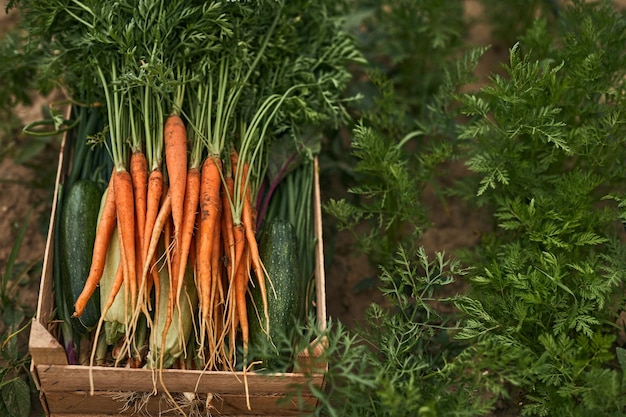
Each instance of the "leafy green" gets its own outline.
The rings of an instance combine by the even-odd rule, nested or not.
[[[384,72],[391,81],[397,94],[401,96],[402,102],[410,108],[413,114],[418,114],[425,109],[424,104],[436,91],[443,80],[445,74],[441,71],[462,47],[462,39],[466,31],[463,3],[443,0],[358,0],[353,12],[362,18],[358,34],[362,47],[371,66]]]
[[[399,243],[419,241],[420,233],[404,239],[395,234],[394,221],[405,231],[413,224],[425,228],[423,214],[414,209],[421,202],[420,187],[432,181],[434,163],[412,164],[409,154],[425,152],[415,139],[429,138],[428,144],[439,143],[441,162],[456,158],[464,161],[471,172],[450,193],[463,196],[469,205],[483,206],[492,217],[495,230],[484,235],[479,246],[458,252],[457,256],[468,268],[464,277],[469,290],[452,298],[459,315],[452,337],[457,347],[438,376],[450,376],[441,383],[455,393],[461,388],[451,381],[468,383],[460,389],[476,390],[491,399],[498,399],[523,415],[624,415],[623,349],[617,347],[617,316],[623,307],[626,251],[619,222],[624,220],[624,119],[624,16],[609,2],[574,2],[553,15],[549,3],[533,3],[544,11],[521,22],[503,75],[493,75],[479,91],[458,92],[468,77],[463,75],[484,49],[478,49],[446,68],[438,93],[428,96],[421,112],[410,111],[400,93],[382,83],[374,117],[366,117],[356,126],[351,144],[356,185],[350,188],[360,199],[332,201],[325,208],[354,234],[366,222],[369,226],[361,247],[385,271],[392,271],[394,285],[401,285],[401,267],[384,257]],[[398,386],[420,399],[419,393],[402,384],[402,377],[411,373],[413,363],[397,362],[396,344],[406,334],[381,314],[381,322],[368,322],[363,339],[350,339],[345,329],[342,341],[352,350],[356,340],[375,350],[393,349],[394,355],[381,354],[365,369],[351,367],[340,359],[334,361],[362,377],[374,369],[384,369],[391,386]],[[369,403],[354,414],[373,414],[384,397],[390,410],[406,400],[395,390],[379,398],[372,379],[358,380]],[[484,407],[461,407],[444,412],[434,406],[422,412],[433,415],[482,414],[494,405],[488,402]],[[332,388],[338,404],[351,395],[358,378],[345,378],[346,392]],[[388,276],[380,275],[382,293],[388,295]],[[413,182],[413,193],[403,192],[406,178]],[[524,10],[519,2],[512,5],[511,16]],[[331,367],[329,378],[344,371]],[[433,335],[422,336],[423,343],[433,342]],[[428,387],[432,379],[422,376],[421,382]],[[393,337],[380,339],[391,327]],[[450,403],[441,395],[437,406]],[[407,333],[419,339],[419,330]],[[367,356],[365,347],[355,355]]]
[[[0,383],[3,403],[9,417],[27,417],[30,413],[30,389],[27,383],[22,378],[13,378],[15,379]]]
[[[546,19],[551,25],[560,18],[560,13],[562,8],[558,0],[511,0],[506,2],[502,2],[497,0],[480,0],[481,15],[476,19],[481,23],[488,25],[490,32],[490,38],[495,43],[505,48],[509,48],[513,46],[539,18]]]
[[[326,376],[327,394],[318,393],[321,403],[314,415],[343,416],[379,415],[384,416],[467,416],[484,414],[492,402],[486,395],[483,399],[477,391],[480,375],[470,375],[447,365],[465,346],[452,337],[457,329],[454,315],[440,313],[452,301],[436,295],[455,283],[455,278],[467,273],[457,261],[448,259],[440,252],[429,258],[422,247],[413,252],[407,252],[401,249],[395,255],[393,265],[380,272],[381,290],[385,296],[385,305],[373,305],[368,309],[366,326],[351,334],[339,325],[332,327],[327,336],[329,345],[325,353],[329,359],[330,368]]]
[[[472,255],[464,258],[472,267],[470,292],[456,303],[467,317],[458,337],[473,343],[466,353],[468,363],[488,368],[502,379],[519,386],[523,393],[522,415],[616,415],[626,404],[617,393],[624,390],[622,374],[615,367],[615,327],[624,281],[624,246],[613,226],[621,216],[619,206],[603,203],[608,195],[623,196],[624,160],[623,76],[626,69],[622,51],[617,52],[614,42],[626,41],[623,30],[626,19],[607,3],[589,4],[577,2],[562,11],[558,35],[548,37],[545,20],[537,20],[520,43],[512,48],[506,77],[494,76],[489,84],[477,92],[461,96],[464,113],[470,121],[460,128],[461,148],[468,157],[467,165],[474,174],[467,181],[474,193],[473,200],[492,209],[497,228]],[[494,346],[507,346],[504,351]]]
[[[36,72],[37,54],[25,48],[25,42],[24,38],[18,31],[12,30],[7,33],[1,38],[0,45],[0,59],[6,63],[10,61],[11,65],[3,65],[0,73],[3,81],[0,96],[0,107],[2,120],[9,120],[14,117],[13,112],[13,108],[19,104],[31,104],[28,86],[32,86]]]
[[[329,200],[324,207],[327,213],[337,219],[340,230],[349,230],[357,236],[360,249],[369,256],[373,263],[385,265],[399,244],[408,247],[414,247],[429,224],[427,212],[419,202],[426,187],[435,184],[432,180],[441,164],[453,157],[455,125],[451,120],[454,114],[454,93],[472,78],[471,74],[483,50],[478,49],[467,53],[463,60],[449,63],[443,71],[444,76],[438,91],[425,102],[426,108],[424,118],[412,121],[407,118],[407,110],[403,108],[401,96],[396,95],[391,82],[381,75],[373,72],[372,79],[379,86],[380,94],[376,101],[376,107],[365,112],[361,120],[353,130],[353,136],[350,144],[355,184],[347,189],[355,199]],[[368,225],[365,229],[358,228],[359,225]]]
[[[33,315],[31,311],[26,312],[17,297],[20,286],[24,284],[29,274],[37,264],[37,260],[25,265],[17,261],[19,252],[21,248],[30,216],[30,211],[21,225],[15,242],[11,250],[5,270],[0,275],[0,311],[1,319],[0,326],[2,336],[0,340],[0,353],[2,357],[2,368],[0,368],[0,391],[2,395],[0,403],[0,410],[6,410],[6,414],[12,417],[19,417],[28,416],[30,411],[30,387],[25,381],[30,361],[30,356],[24,352],[22,341],[17,338],[30,327],[26,319],[27,315]]]

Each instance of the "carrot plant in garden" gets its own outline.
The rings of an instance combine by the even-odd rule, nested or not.
[[[544,19],[552,25],[558,19],[562,6],[558,0],[513,0],[506,2],[502,2],[495,0],[480,0],[476,3],[481,5],[481,15],[475,17],[476,21],[483,23],[489,26],[490,38],[496,43],[505,48],[510,48],[519,38],[533,23],[539,17]]]
[[[28,317],[34,313],[19,303],[18,292],[40,260],[35,260],[25,264],[17,261],[19,253],[30,217],[30,212],[21,225],[4,270],[0,275],[0,316],[2,320],[0,327],[2,337],[0,341],[0,393],[0,414],[14,417],[24,417],[29,415],[30,409],[30,398],[32,387],[26,379],[30,362],[28,355],[25,355],[25,347],[22,340],[19,336],[28,330]]]
[[[419,307],[423,299],[419,279],[404,281],[399,277],[405,265],[382,264],[379,279],[392,308],[372,307],[373,317],[383,317],[382,322],[370,322],[356,333],[339,330],[331,339],[365,357],[372,353],[372,366],[366,367],[331,348],[339,367],[331,367],[328,378],[337,382],[323,402],[328,415],[365,414],[384,404],[391,410],[398,393],[390,395],[385,381],[391,380],[409,390],[401,381],[419,381],[415,393],[422,407],[405,415],[486,415],[495,407],[487,398],[502,398],[511,412],[523,415],[624,415],[625,401],[626,350],[619,344],[618,334],[624,330],[617,318],[624,307],[625,248],[623,243],[624,169],[624,37],[626,21],[610,2],[591,3],[577,2],[560,8],[556,22],[552,14],[527,22],[517,45],[510,50],[510,61],[503,76],[494,76],[480,91],[461,94],[443,85],[425,106],[429,111],[419,117],[415,137],[443,138],[453,149],[447,155],[463,159],[472,173],[452,193],[465,196],[467,204],[485,206],[493,214],[494,232],[485,235],[480,245],[454,254],[466,268],[455,277],[469,283],[469,292],[449,298],[433,293],[451,321],[442,328],[455,348],[442,351],[450,354],[434,372],[419,375],[416,369],[429,369],[429,362],[416,354],[403,363],[399,353],[410,346],[408,334],[424,343],[435,343],[436,333],[423,333],[428,321],[410,320],[414,327],[403,332],[393,325],[395,320],[409,320],[410,315],[393,300],[397,290],[406,304]],[[353,151],[357,172],[375,172],[382,178],[380,166],[397,167],[389,173],[404,173],[391,178],[419,178],[420,169],[406,163],[409,157],[403,152],[383,152],[405,143],[404,135],[386,137],[363,128],[368,118],[354,131]],[[358,203],[331,202],[326,209],[352,228],[371,218],[380,219],[390,195],[360,184],[351,190],[362,198]],[[451,393],[472,394],[487,400],[483,403],[456,405],[446,396]],[[387,222],[369,222],[373,235],[394,232]],[[360,390],[367,410],[352,410],[351,394]],[[411,257],[427,275],[429,269],[420,256]],[[396,241],[402,246],[411,247],[414,236]],[[439,387],[436,395],[429,397],[426,390]],[[375,376],[378,368],[386,369],[385,375]],[[379,186],[404,182],[378,182]],[[453,301],[456,309],[444,308]],[[401,260],[408,252],[401,248]]]
[[[466,30],[463,2],[451,2],[443,0],[425,0],[421,1],[403,0],[356,0],[350,13],[357,19],[360,19],[357,34],[361,47],[372,68],[377,68],[388,76],[397,95],[402,98],[402,107],[408,107],[414,115],[425,109],[424,104],[441,83],[443,74],[440,70],[462,47],[462,40]]]
[[[419,204],[423,189],[432,181],[438,166],[453,156],[454,126],[449,117],[454,111],[454,95],[458,88],[472,79],[472,72],[483,50],[470,51],[463,59],[447,63],[437,92],[423,106],[430,109],[427,117],[414,121],[411,128],[397,137],[381,126],[394,126],[396,103],[402,101],[384,77],[374,78],[381,89],[373,123],[367,111],[354,130],[351,144],[357,183],[349,191],[355,195],[356,199],[330,200],[325,206],[326,212],[338,220],[341,228],[354,232],[357,226],[364,224],[368,226],[365,233],[356,234],[360,247],[379,267],[377,285],[385,297],[384,305],[372,305],[367,312],[363,326],[350,331],[335,322],[328,334],[329,345],[326,351],[330,366],[327,376],[328,393],[322,396],[316,415],[351,416],[367,415],[410,416],[450,415],[454,416],[485,415],[494,403],[490,394],[496,387],[483,374],[464,374],[448,364],[467,347],[465,343],[453,338],[460,329],[452,300],[441,295],[455,290],[456,285],[470,270],[440,251],[430,258],[420,244],[420,238],[428,226],[426,208]],[[433,140],[419,143],[427,135]],[[400,117],[407,118],[411,114],[407,111]]]
[[[11,65],[3,65],[0,71],[3,81],[3,87],[0,93],[0,119],[2,123],[2,132],[3,136],[18,130],[20,122],[14,113],[14,107],[20,104],[31,105],[32,101],[29,93],[35,86],[37,67],[41,53],[27,49],[24,36],[14,29],[3,35],[0,41],[0,60],[6,63],[10,61]],[[15,145],[7,139],[2,139],[2,152],[0,158],[11,149],[15,149]]]
[[[327,202],[325,209],[338,223],[340,229],[355,233],[360,250],[368,254],[373,264],[384,264],[392,259],[398,243],[410,244],[417,242],[428,225],[427,214],[423,206],[414,202],[420,200],[426,186],[435,184],[433,177],[440,164],[451,157],[453,148],[450,140],[454,134],[453,111],[453,94],[458,88],[472,79],[471,73],[480,55],[478,50],[458,62],[455,54],[461,51],[461,39],[466,29],[460,4],[437,1],[415,2],[399,1],[363,2],[357,2],[353,14],[364,19],[357,32],[368,63],[360,68],[367,76],[367,81],[355,80],[351,88],[364,92],[364,98],[352,107],[359,121],[352,132],[351,143],[352,153],[342,162],[350,168],[347,183],[349,197]],[[339,160],[343,157],[331,147],[327,153]],[[365,229],[356,227],[360,224],[368,225]],[[420,28],[414,32],[408,28]],[[407,8],[413,12],[404,13]]]
[[[381,290],[385,297],[385,305],[372,305],[366,314],[364,327],[350,332],[338,322],[329,329],[327,354],[330,361],[326,378],[327,392],[320,396],[320,405],[313,414],[328,416],[358,416],[369,415],[392,416],[464,416],[485,415],[493,405],[493,398],[489,395],[491,386],[481,373],[457,372],[447,365],[467,346],[452,337],[459,328],[454,315],[450,314],[451,300],[443,300],[438,294],[453,287],[455,282],[469,272],[456,260],[451,260],[443,253],[437,253],[430,259],[422,247],[410,252],[400,248],[390,264],[381,268],[379,276]],[[437,309],[432,302],[440,303]]]
[[[20,134],[23,122],[15,110],[19,106],[32,106],[35,93],[46,94],[51,93],[51,87],[38,76],[40,63],[45,54],[37,48],[31,48],[28,43],[27,36],[17,26],[5,32],[0,38],[0,62],[6,63],[0,70],[0,76],[2,80],[2,87],[0,93],[0,161],[10,158],[16,163],[29,167],[44,168],[43,160],[48,157],[48,152],[58,152],[58,137],[42,134],[25,141],[25,135]],[[42,106],[41,110],[42,116],[49,120],[58,115],[50,106]],[[31,186],[50,189],[50,183],[42,178],[36,178]]]
[[[626,70],[624,51],[626,20],[610,4],[590,5],[579,2],[561,12],[555,37],[548,36],[546,20],[537,20],[510,54],[507,77],[494,77],[489,85],[476,93],[462,96],[463,112],[471,119],[460,128],[461,149],[473,174],[474,201],[491,207],[497,227],[466,260],[474,268],[469,276],[472,291],[457,305],[467,316],[457,338],[473,342],[464,355],[471,362],[522,389],[522,415],[624,415],[624,349],[616,345],[619,328],[617,317],[624,307],[625,250],[620,209],[611,199],[623,200],[626,150],[624,143],[624,77]]]

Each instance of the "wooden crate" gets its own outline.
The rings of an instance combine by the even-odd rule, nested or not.
[[[39,293],[37,312],[32,324],[28,348],[32,357],[31,372],[40,393],[40,398],[47,415],[51,417],[99,417],[116,415],[171,416],[185,415],[175,407],[162,388],[154,371],[146,369],[138,369],[103,367],[92,367],[91,374],[88,366],[69,365],[63,348],[56,337],[57,327],[53,319],[54,304],[53,289],[53,244],[55,209],[53,206],[44,257],[43,270]],[[163,382],[169,392],[186,414],[192,415],[191,407],[199,406],[203,411],[199,415],[248,416],[292,416],[300,414],[303,407],[315,407],[316,399],[307,387],[311,384],[316,387],[323,388],[326,364],[315,363],[314,372],[264,375],[247,372],[248,393],[251,409],[247,408],[243,374],[239,372],[206,372],[168,369],[163,371]],[[320,326],[325,326],[326,316],[325,285],[318,168],[317,159],[315,163],[314,204],[315,232],[317,237],[315,278],[317,318]],[[54,197],[56,202],[59,187],[69,168],[69,149],[64,140],[59,159]],[[302,367],[308,367],[312,360],[304,355],[299,355],[299,361]],[[298,397],[287,394],[295,385],[303,390]],[[195,401],[185,401],[190,392],[195,394]],[[90,391],[90,375],[93,382],[94,391]],[[296,404],[296,398],[303,400],[303,404]]]

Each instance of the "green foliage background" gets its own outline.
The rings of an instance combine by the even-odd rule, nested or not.
[[[410,36],[397,39],[404,44],[376,49],[378,59],[394,48],[413,52],[412,62],[437,62],[438,75],[420,96],[401,86],[410,77],[418,79],[424,66],[404,67],[391,57],[383,74],[370,77],[378,89],[371,108],[360,113],[351,144],[357,181],[349,190],[356,198],[328,201],[326,208],[348,231],[367,224],[366,232],[354,232],[363,249],[381,270],[378,283],[388,305],[371,307],[364,328],[355,332],[368,347],[351,359],[371,358],[370,366],[358,371],[366,383],[354,381],[343,372],[355,372],[348,352],[341,350],[341,337],[336,337],[340,367],[331,367],[332,386],[327,415],[490,415],[499,407],[516,416],[618,416],[626,414],[626,382],[618,316],[624,307],[625,250],[623,229],[625,136],[624,127],[624,15],[610,2],[501,2],[483,1],[484,19],[490,23],[496,46],[509,48],[509,62],[476,91],[462,92],[484,50],[461,47],[448,55],[435,47],[438,37],[433,29],[429,44],[420,43]],[[429,226],[426,207],[408,203],[419,201],[426,184],[437,183],[437,165],[452,160],[462,161],[471,172],[453,189],[440,190],[443,196],[460,196],[469,206],[482,206],[491,214],[494,227],[478,245],[444,257],[454,263],[460,261],[461,270],[450,269],[450,279],[467,284],[468,291],[450,298],[444,286],[428,286],[433,268],[420,250],[420,237]],[[389,29],[389,40],[397,27],[422,27],[421,16],[435,16],[448,12],[442,3],[424,1],[413,4],[422,12],[391,18],[373,31]],[[464,34],[468,27],[453,17],[446,22],[445,33]],[[398,10],[407,5],[387,0],[381,10]],[[445,316],[432,315],[429,309],[433,302]],[[414,407],[408,408],[404,393],[411,393]],[[371,64],[378,72],[380,59]]]

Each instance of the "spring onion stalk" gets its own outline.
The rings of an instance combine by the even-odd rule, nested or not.
[[[188,268],[185,277],[182,299],[180,305],[182,321],[174,320],[168,330],[165,342],[165,349],[161,351],[162,340],[161,335],[163,334],[167,311],[167,297],[161,297],[159,309],[159,316],[155,321],[156,327],[152,329],[149,341],[149,351],[147,357],[146,369],[155,369],[164,368],[169,368],[173,366],[175,362],[181,358],[186,358],[188,353],[186,347],[189,338],[193,332],[194,326],[193,318],[198,302],[198,296],[193,279],[193,273],[192,268]],[[160,276],[161,294],[167,294],[170,290],[170,285],[167,273],[167,268],[161,268],[159,272]],[[173,313],[175,317],[179,315],[178,308],[176,305]]]

